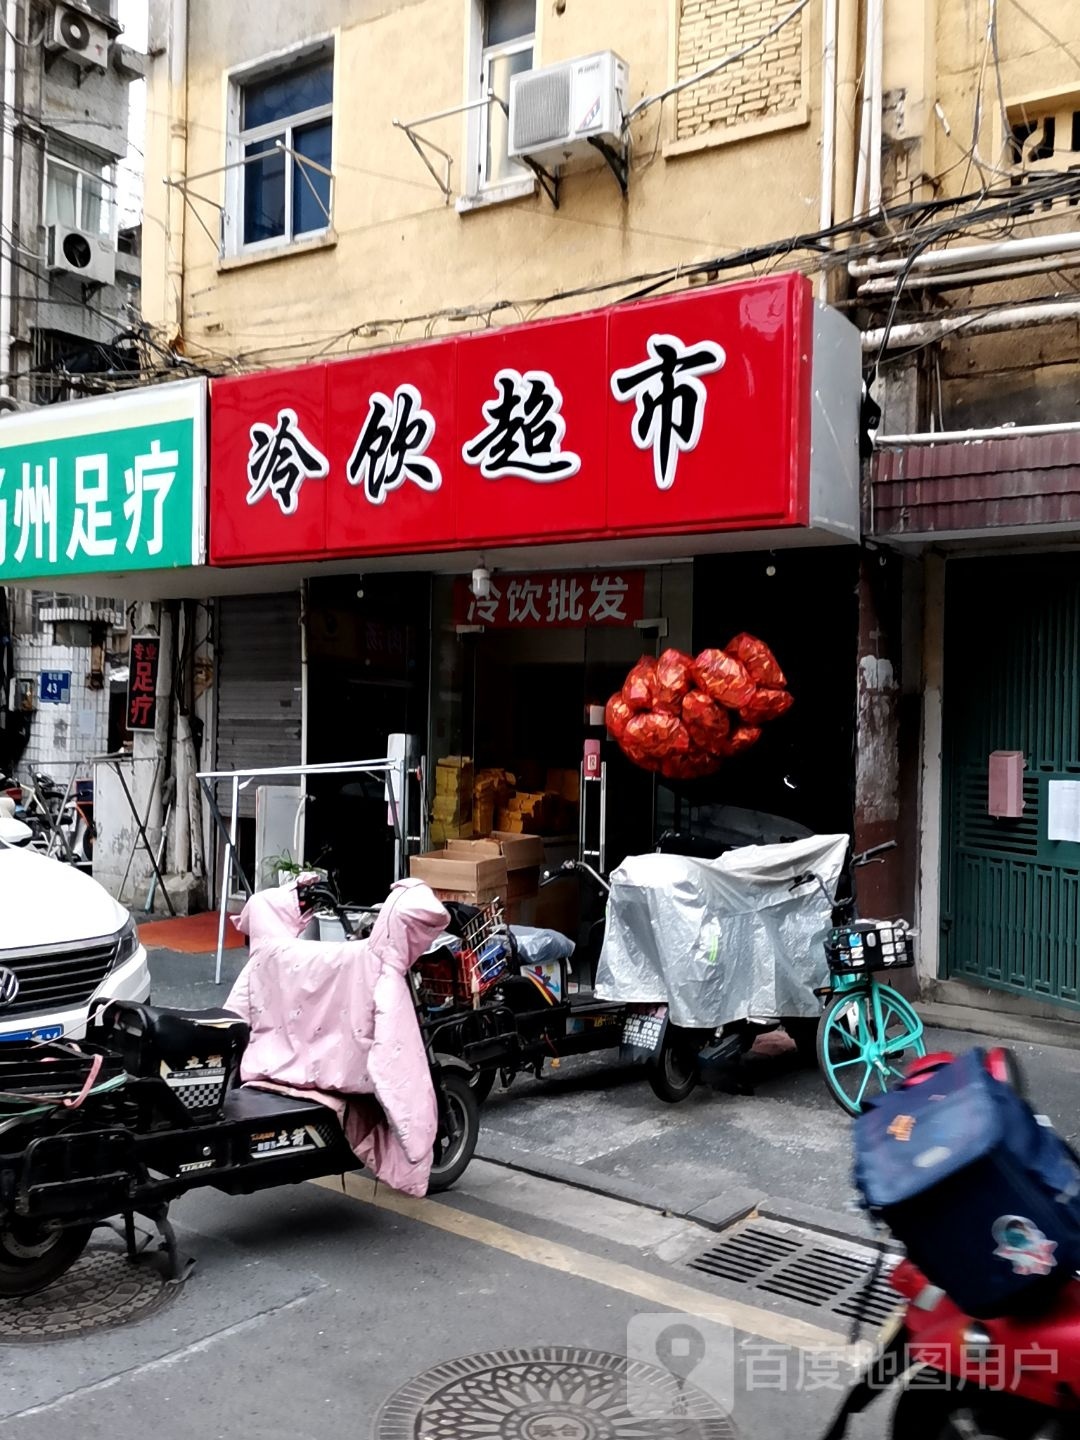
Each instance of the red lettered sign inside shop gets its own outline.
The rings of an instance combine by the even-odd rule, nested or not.
[[[690,292],[652,301],[418,345],[405,345],[341,361],[212,382],[210,548],[212,563],[222,565],[371,555],[422,554],[630,536],[794,527],[808,524],[812,296],[805,277],[788,275]]]
[[[503,629],[547,628],[583,628],[593,626],[629,626],[644,617],[644,573],[638,569],[570,573],[494,574],[488,596],[473,596],[468,578],[454,581],[454,624]]]
[[[160,650],[160,638],[155,635],[134,636],[131,642],[126,717],[126,723],[129,730],[153,731],[156,724],[156,703]]]

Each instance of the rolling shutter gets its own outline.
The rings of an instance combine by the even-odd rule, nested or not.
[[[302,727],[300,605],[299,591],[282,594],[219,598],[217,725],[217,770],[281,766],[300,763]],[[241,792],[240,815],[253,816],[255,812],[255,785]],[[228,785],[219,786],[219,804],[228,804]]]

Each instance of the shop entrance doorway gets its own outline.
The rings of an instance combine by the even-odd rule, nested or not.
[[[312,764],[385,757],[390,734],[414,735],[422,755],[427,728],[430,577],[425,574],[338,577],[310,582],[305,617],[307,644],[307,761]],[[383,782],[373,779],[330,776],[308,778],[306,859],[333,869],[343,898],[359,904],[383,900],[393,879],[394,845]],[[413,791],[414,811],[408,816],[410,833],[420,834],[419,796]]]
[[[686,648],[690,643],[692,572],[688,563],[646,569],[494,575],[491,595],[474,597],[467,577],[435,577],[430,758],[432,782],[431,846],[503,832],[539,836],[547,869],[599,848],[600,786],[589,786],[584,842],[581,833],[581,773],[586,742],[597,744],[606,767],[604,866],[609,873],[628,855],[653,849],[657,833],[657,777],[631,763],[607,735],[603,708],[637,660],[671,645]],[[536,922],[576,935],[579,920],[602,908],[602,898],[567,880],[541,890],[534,911]]]
[[[579,855],[578,790],[563,777],[579,775],[586,739],[599,740],[607,767],[605,868],[612,869],[627,855],[650,849],[654,842],[654,784],[652,775],[630,763],[615,744],[608,743],[601,713],[608,697],[621,686],[628,671],[642,654],[656,654],[656,637],[633,630],[595,629],[489,633],[465,637],[473,674],[473,752],[475,769],[501,768],[513,774],[520,792],[558,794],[568,798],[562,834],[549,836],[550,861]],[[589,835],[594,843],[600,821],[595,800],[585,817]]]

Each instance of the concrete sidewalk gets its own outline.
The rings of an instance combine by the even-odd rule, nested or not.
[[[520,1075],[506,1091],[498,1083],[484,1107],[479,1155],[495,1162],[718,1227],[753,1209],[846,1235],[869,1233],[850,1184],[850,1120],[831,1098],[817,1070],[801,1069],[790,1043],[779,1033],[763,1038],[742,1068],[741,1082],[751,1093],[727,1094],[700,1088],[679,1106],[667,1106],[655,1098],[640,1068],[621,1066],[611,1053],[582,1057],[547,1066],[542,1080]],[[1080,1050],[931,1028],[926,1035],[929,1048],[965,1050],[976,1044],[1010,1043],[1026,1073],[1030,1098],[1072,1142],[1080,1141]],[[242,949],[225,953],[222,987],[213,985],[214,958],[158,950],[150,953],[155,1003],[208,1007],[222,1004],[247,955]]]

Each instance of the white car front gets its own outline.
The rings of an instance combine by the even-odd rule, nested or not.
[[[82,1036],[91,1006],[108,999],[146,1000],[151,990],[147,959],[133,919],[96,881],[69,864],[0,842],[0,970],[12,971],[19,983],[16,997],[0,1009],[0,1042]]]

